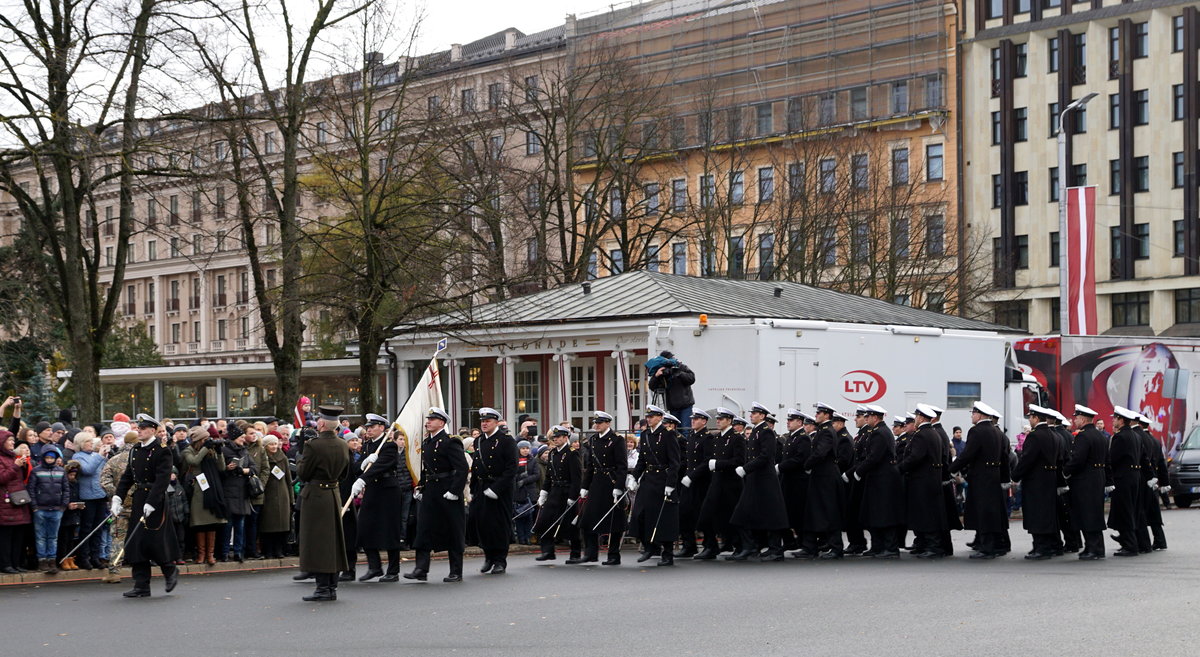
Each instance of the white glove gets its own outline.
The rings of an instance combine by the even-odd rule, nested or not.
[[[459,496],[451,492],[448,491],[443,494],[443,498],[449,501],[455,501],[459,500]]]
[[[363,460],[362,467],[363,469],[377,461],[378,457],[378,453],[372,453]]]
[[[1164,494],[1169,493],[1173,490],[1172,489],[1170,485],[1166,485],[1168,486],[1164,486],[1160,487],[1159,492]]]
[[[665,495],[668,496],[670,495],[674,492],[675,488],[670,486],[668,486],[664,488]]]
[[[624,491],[620,489],[613,489],[612,494],[615,503],[624,495]]]
[[[352,485],[351,494],[351,498],[355,498],[361,495],[365,489],[366,483],[362,478],[358,478]]]
[[[151,504],[145,504],[143,508],[143,519],[148,519],[154,511],[155,509]]]
[[[746,474],[744,467],[740,466],[738,466],[735,470],[735,472],[739,477],[744,478]]]
[[[1003,490],[1007,490],[1011,489],[1012,485],[1013,485],[1012,482],[1006,482],[1001,484],[1002,491]]]
[[[587,498],[589,493],[588,489],[583,489],[581,488],[579,492],[579,498],[582,499]]]
[[[575,499],[568,499],[568,505],[570,506],[575,504],[577,500]]]
[[[110,513],[114,516],[119,515],[122,508],[122,500],[119,496],[113,495],[110,505]]]
[[[708,468],[709,466],[710,471],[715,471],[716,465],[716,459],[710,459],[708,463]]]
[[[484,495],[490,499],[497,500],[499,496],[490,488],[484,489]]]
[[[844,472],[841,476],[841,478],[845,483],[849,483],[849,478],[847,474]]]
[[[419,490],[415,490],[413,494],[414,499],[418,501],[422,499],[423,495],[421,491]]]
[[[636,479],[631,475],[627,475],[626,484],[626,488],[631,491],[636,491],[638,484]]]
[[[1065,494],[1069,491],[1069,487],[1059,487],[1056,489],[1057,495],[1061,496]]]
[[[860,475],[856,472],[854,472],[854,479],[857,481],[861,481],[861,479]]]
[[[1106,486],[1104,490],[1106,494],[1110,494],[1111,493],[1115,490],[1115,486]]]
[[[810,475],[811,475],[812,471],[810,468],[809,470],[805,470],[805,474]]]
[[[777,464],[773,467],[775,467],[775,471],[778,476],[780,473],[780,468],[779,464]]]
[[[1152,489],[1156,488],[1159,480],[1157,478],[1153,478],[1147,482],[1148,486]]]
[[[692,481],[689,476],[684,476],[681,480],[681,485],[686,488],[690,488]]]
[[[537,503],[538,506],[542,506],[547,501],[548,497],[548,491],[540,491]]]

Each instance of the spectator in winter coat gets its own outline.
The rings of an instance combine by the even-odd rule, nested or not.
[[[71,557],[67,563],[62,563],[65,556],[76,544],[83,535],[79,532],[82,514],[85,505],[80,496],[79,480],[80,468],[79,461],[71,460],[64,466],[70,494],[68,505],[63,514],[59,529],[57,547],[57,561],[63,570],[73,570],[77,568],[74,563],[76,557]]]
[[[31,500],[30,504],[34,517],[35,538],[39,568],[49,573],[57,573],[57,542],[59,529],[63,514],[70,501],[69,483],[65,475],[64,468],[58,464],[61,454],[56,446],[47,446],[42,449],[40,462],[34,469],[28,485],[28,490]]]
[[[100,474],[107,460],[95,451],[96,439],[91,432],[80,432],[76,437],[77,452],[72,461],[79,463],[79,496],[84,505],[78,519],[84,536],[102,522],[107,515],[106,494],[100,483]],[[75,559],[76,564],[83,569],[106,566],[101,560],[102,540],[101,532],[96,532],[79,550]]]
[[[229,521],[224,527],[221,543],[217,547],[217,558],[223,560],[232,559],[239,562],[243,561],[245,546],[245,526],[248,517],[252,515],[253,509],[248,492],[248,478],[258,474],[257,465],[246,449],[246,436],[239,431],[235,438],[227,439],[222,449],[226,464],[225,469],[222,473],[222,486],[227,509],[229,514]],[[233,433],[236,425],[229,425],[228,432]]]
[[[530,545],[535,512],[530,507],[536,503],[540,485],[541,471],[536,458],[531,454],[532,446],[528,440],[520,440],[518,444],[518,470],[515,484],[514,507],[514,516],[521,514],[514,522],[517,543],[523,545]]]
[[[28,455],[20,455],[15,450],[15,438],[13,433],[5,430],[0,430],[0,499],[0,573],[9,574],[16,574],[24,571],[19,568],[21,561],[22,540],[26,526],[30,524],[31,518],[28,504],[17,505],[12,503],[10,496],[14,492],[26,489],[26,480],[27,466],[30,459]]]

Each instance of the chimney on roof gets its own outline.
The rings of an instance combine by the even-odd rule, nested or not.
[[[564,31],[564,35],[567,39],[576,36],[576,18],[574,14],[568,14],[565,19]]]
[[[587,295],[591,293],[591,282],[582,282],[581,285],[583,294]]]
[[[782,296],[783,288],[778,286],[774,288],[774,297],[779,298]]]
[[[518,33],[516,29],[511,28],[505,31],[505,51],[515,49]]]
[[[460,62],[462,59],[462,44],[451,44],[451,62]]]

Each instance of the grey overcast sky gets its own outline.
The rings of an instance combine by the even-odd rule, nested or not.
[[[516,28],[527,34],[562,24],[567,14],[588,15],[607,9],[611,3],[601,0],[424,0],[425,18],[416,50],[420,54],[446,49],[453,43],[467,43],[510,27]],[[629,0],[617,4],[629,6]]]

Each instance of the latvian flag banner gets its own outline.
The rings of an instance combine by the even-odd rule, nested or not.
[[[1096,186],[1084,186],[1067,188],[1066,238],[1068,277],[1068,325],[1066,334],[1077,335],[1093,335],[1097,333],[1097,315],[1095,263],[1095,238],[1096,232],[1095,209],[1095,198]]]

